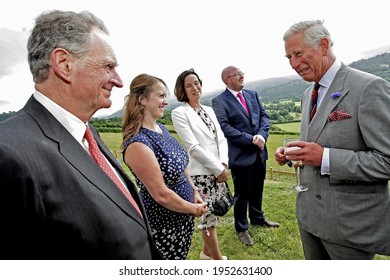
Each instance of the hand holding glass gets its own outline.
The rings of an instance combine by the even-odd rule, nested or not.
[[[291,186],[290,188],[295,191],[298,192],[303,192],[308,190],[308,188],[301,185],[300,180],[300,168],[299,166],[295,168],[296,185]],[[286,138],[288,139],[284,139],[283,143],[284,153],[289,151],[298,150],[302,148],[296,146],[292,146],[288,147],[287,144],[291,142],[300,141],[300,139],[298,138]]]

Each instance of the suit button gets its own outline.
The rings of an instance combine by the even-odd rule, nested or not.
[[[314,169],[313,172],[316,176],[318,173],[318,169]]]
[[[320,198],[322,198],[320,194],[316,194],[315,197],[320,200],[322,199]]]

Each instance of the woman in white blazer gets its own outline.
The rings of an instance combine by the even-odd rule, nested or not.
[[[177,100],[184,103],[172,111],[172,119],[174,127],[184,146],[188,151],[190,158],[188,169],[195,185],[204,201],[208,202],[209,209],[201,218],[201,222],[198,228],[202,229],[202,235],[204,243],[203,248],[200,254],[200,259],[227,259],[227,256],[222,256],[219,248],[216,229],[217,223],[217,217],[212,214],[212,202],[221,197],[225,191],[225,182],[229,179],[228,162],[228,150],[227,141],[220,127],[214,112],[212,108],[201,104],[200,99],[202,92],[202,82],[196,72],[192,69],[183,72],[178,76],[174,90]]]

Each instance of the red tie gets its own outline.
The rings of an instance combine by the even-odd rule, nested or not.
[[[109,165],[106,159],[100,150],[97,143],[94,138],[92,133],[88,126],[87,125],[86,131],[84,136],[88,143],[91,156],[103,170],[118,187],[140,214],[142,218],[142,216],[141,212],[137,204],[131,195],[122,183]]]
[[[311,121],[316,113],[317,109],[317,108],[318,90],[320,86],[319,82],[314,85],[314,87],[311,98],[311,106],[310,121]]]
[[[239,99],[245,110],[248,115],[249,113],[248,114],[248,109],[245,99],[243,97],[242,93],[240,91],[237,95],[237,96]]]

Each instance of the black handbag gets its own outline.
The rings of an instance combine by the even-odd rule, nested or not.
[[[212,213],[217,216],[223,216],[229,211],[232,206],[234,202],[234,198],[226,181],[223,185],[225,186],[225,191],[224,195],[217,200],[212,204]],[[215,180],[215,187],[217,187],[217,180]]]

